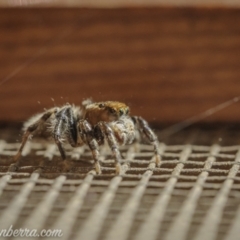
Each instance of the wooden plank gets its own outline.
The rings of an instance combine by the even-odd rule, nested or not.
[[[9,7],[14,7],[18,6],[22,7],[72,7],[103,8],[108,8],[131,7],[147,7],[172,6],[177,7],[182,6],[186,7],[187,6],[194,7],[192,6],[199,7],[238,7],[240,6],[240,2],[236,0],[193,0],[195,1],[189,0],[177,0],[179,1],[173,0],[150,0],[146,1],[142,0],[102,0],[100,1],[92,0],[37,0],[0,0],[0,6]]]
[[[10,8],[0,10],[0,121],[23,121],[33,114],[53,105],[51,98],[55,99],[56,104],[60,105],[66,102],[80,104],[83,98],[91,97],[97,100],[117,100],[127,102],[132,108],[132,113],[146,117],[149,121],[162,122],[177,122],[199,113],[236,96],[240,95],[240,70],[239,66],[240,58],[240,10],[234,9],[159,8],[105,9],[51,9],[46,8],[34,9],[20,9]],[[207,121],[240,121],[239,104],[235,104],[227,109],[205,120]]]

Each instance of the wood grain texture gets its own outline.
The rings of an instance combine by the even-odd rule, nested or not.
[[[0,121],[23,121],[33,114],[54,105],[50,98],[55,98],[56,104],[60,105],[66,102],[80,104],[83,98],[91,97],[97,100],[117,100],[127,102],[132,108],[132,113],[143,116],[150,121],[161,122],[178,122],[208,109],[234,97],[240,95],[240,10],[234,9],[157,8],[105,9],[14,9],[0,9]],[[240,120],[239,102],[207,119],[204,121],[216,121],[231,122]]]
[[[194,7],[192,6],[198,7],[202,6],[206,7],[240,7],[240,2],[237,0],[193,0],[195,1],[189,0],[150,0],[146,1],[142,0],[102,0],[100,1],[94,0],[39,0],[0,0],[0,6],[11,7],[72,7],[103,8],[108,8],[131,7],[146,7],[173,6],[177,7],[182,6],[186,7],[187,6]]]

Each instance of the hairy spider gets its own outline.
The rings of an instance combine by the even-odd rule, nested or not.
[[[129,107],[124,103],[112,101],[100,102],[93,102],[90,100],[84,100],[81,107],[77,107],[73,105],[67,104],[61,107],[54,107],[29,119],[24,125],[24,132],[22,141],[19,149],[13,160],[17,162],[29,137],[38,135],[53,138],[60,152],[62,159],[65,160],[66,156],[63,146],[64,142],[68,142],[73,147],[77,147],[86,144],[88,145],[92,153],[93,158],[95,162],[96,173],[101,174],[101,168],[99,162],[99,146],[103,144],[105,139],[112,151],[116,167],[116,173],[119,174],[121,169],[121,155],[118,147],[121,145],[131,144],[136,138],[137,131],[145,135],[154,147],[156,165],[160,166],[160,156],[158,139],[147,123],[142,117],[134,116],[129,116]]]

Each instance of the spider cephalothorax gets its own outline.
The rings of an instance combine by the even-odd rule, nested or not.
[[[124,116],[127,116],[129,113],[129,108],[126,104],[118,102],[112,101],[105,101],[107,102],[92,103],[86,106],[84,117],[87,121],[93,125],[95,125],[99,122],[102,121],[107,122],[111,122],[115,121]]]
[[[25,123],[23,139],[20,147],[14,158],[16,165],[26,142],[30,135],[39,135],[53,138],[60,152],[62,159],[65,160],[66,156],[63,146],[66,142],[75,147],[87,144],[92,152],[93,158],[95,162],[96,173],[101,174],[101,168],[99,162],[99,145],[103,144],[105,139],[112,151],[115,161],[117,174],[119,174],[121,170],[121,155],[118,147],[122,145],[131,144],[136,138],[136,132],[138,131],[146,136],[150,142],[154,147],[156,163],[159,167],[160,163],[159,143],[156,136],[147,123],[143,118],[135,116],[129,117],[129,107],[124,103],[112,101],[100,102],[93,102],[90,100],[85,100],[80,108],[73,105],[67,104],[61,107],[55,107],[47,110],[43,113],[37,115],[31,118]]]

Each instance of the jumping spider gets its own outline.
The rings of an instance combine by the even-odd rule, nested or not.
[[[24,125],[24,133],[21,145],[17,153],[14,158],[17,166],[18,160],[27,141],[30,136],[40,135],[53,138],[58,148],[63,160],[67,158],[63,146],[63,142],[68,142],[73,147],[77,147],[86,144],[88,145],[92,153],[93,158],[95,162],[96,173],[101,174],[101,168],[99,162],[99,146],[103,144],[105,138],[110,147],[115,161],[116,169],[116,173],[119,174],[121,169],[121,155],[118,147],[121,145],[131,144],[136,138],[137,130],[140,134],[144,134],[154,147],[156,165],[160,166],[160,156],[158,139],[145,120],[141,117],[133,116],[129,116],[129,107],[123,103],[114,101],[98,102],[93,102],[90,100],[84,100],[81,107],[77,107],[73,105],[67,104],[61,107],[54,107],[29,119]]]

